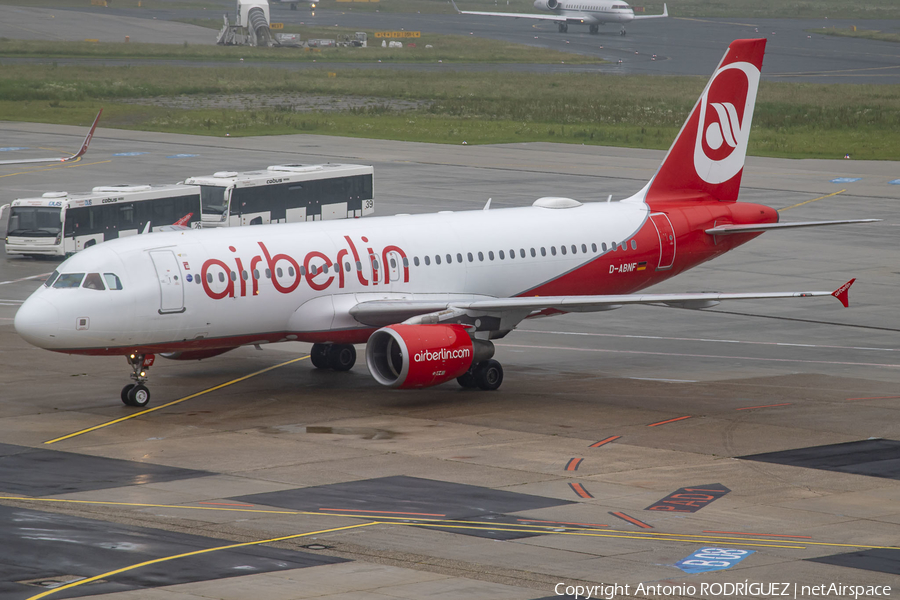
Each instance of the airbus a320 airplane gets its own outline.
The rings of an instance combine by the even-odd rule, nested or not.
[[[599,27],[608,23],[621,25],[620,35],[626,35],[625,25],[632,21],[668,17],[667,7],[665,3],[663,13],[659,15],[635,15],[633,9],[625,2],[618,0],[534,0],[535,9],[548,11],[553,14],[514,13],[503,12],[460,11],[454,0],[450,0],[459,14],[520,18],[557,22],[560,34],[567,32],[569,24],[588,24],[590,34],[599,33]]]
[[[127,405],[144,406],[150,400],[145,378],[156,353],[172,359],[203,359],[245,345],[292,341],[313,342],[311,358],[315,367],[349,370],[357,358],[353,344],[366,344],[366,363],[376,382],[397,388],[428,388],[456,378],[462,386],[496,390],[504,377],[491,340],[506,336],[525,318],[572,312],[603,311],[637,303],[706,309],[723,300],[835,296],[846,306],[850,281],[835,291],[659,294],[633,293],[727,252],[771,229],[860,221],[778,223],[778,212],[766,206],[737,201],[765,45],[764,39],[734,41],[716,70],[656,174],[640,192],[620,202],[588,203],[557,197],[539,198],[531,207],[271,225],[244,228],[172,232],[122,238],[94,246],[66,260],[20,308],[14,320],[17,332],[36,346],[63,353],[127,356],[134,381],[120,394]]]

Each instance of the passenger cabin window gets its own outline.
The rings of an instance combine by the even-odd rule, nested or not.
[[[632,239],[631,242],[631,246],[633,250],[635,250],[637,249],[637,245],[636,240]]]
[[[55,289],[74,288],[80,287],[80,286],[85,275],[84,273],[72,273],[68,274],[63,274],[59,276],[53,286]]]
[[[426,255],[424,258],[425,264],[426,266],[430,265],[430,257]]]
[[[86,289],[105,291],[105,287],[103,283],[102,279],[99,273],[88,273],[85,277],[83,282],[82,287]]]
[[[418,267],[420,264],[419,258],[418,257],[414,257],[413,261],[415,266]]]
[[[104,277],[106,283],[107,289],[112,290],[121,290],[124,289],[118,276],[112,273],[104,273],[103,277]],[[200,282],[199,276],[197,279],[198,283]]]

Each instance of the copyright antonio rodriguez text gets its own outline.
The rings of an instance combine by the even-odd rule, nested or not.
[[[891,598],[892,590],[891,586],[881,585],[848,585],[840,583],[825,583],[814,585],[808,585],[788,582],[772,583],[763,583],[746,581],[731,583],[665,584],[651,584],[623,585],[619,584],[569,585],[565,583],[558,583],[554,588],[555,595],[584,600],[614,600],[619,597],[627,597],[631,596],[668,598],[674,596],[687,596],[709,598],[731,598],[748,597],[789,598],[793,600],[803,600],[819,598],[852,599],[857,600],[861,598]]]

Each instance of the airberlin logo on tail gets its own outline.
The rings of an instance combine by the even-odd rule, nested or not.
[[[700,114],[694,152],[694,165],[698,176],[704,181],[711,184],[724,183],[739,173],[743,167],[760,75],[759,70],[752,64],[745,62],[735,62],[727,65],[718,70],[700,98]]]
[[[338,249],[333,259],[321,251],[311,251],[302,256],[271,252],[264,242],[257,242],[250,260],[242,259],[234,245],[227,249],[236,255],[229,257],[233,264],[217,258],[208,259],[203,263],[199,277],[206,295],[216,300],[230,297],[257,296],[260,292],[260,281],[265,287],[269,283],[278,293],[287,294],[295,291],[303,281],[314,291],[322,291],[334,287],[342,289],[358,281],[359,286],[366,287],[388,284],[395,280],[409,283],[409,265],[406,253],[396,245],[385,246],[380,254],[367,245],[360,250],[349,236],[343,236],[347,247]],[[369,244],[368,237],[361,237],[362,244]]]
[[[413,356],[414,361],[418,363],[422,362],[443,361],[454,359],[469,358],[471,355],[471,348],[466,348],[451,350],[443,348],[436,351],[432,351],[424,350],[417,353]]]

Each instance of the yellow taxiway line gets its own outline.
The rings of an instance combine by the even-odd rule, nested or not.
[[[847,191],[848,190],[844,189],[839,191],[816,198],[809,200],[784,208],[778,209],[778,212],[782,212],[808,204],[817,201],[827,198],[832,197]]]
[[[90,583],[142,567],[183,558],[219,551],[282,541],[304,537],[363,527],[378,524],[377,522],[369,522],[355,525],[291,535],[268,539],[227,545],[190,552],[151,560],[139,563],[66,584],[30,597],[28,600],[38,600],[59,592]]]
[[[532,533],[646,540],[671,541],[686,543],[715,543],[725,541],[748,546],[804,549],[810,546],[826,547],[900,550],[900,547],[826,542],[811,540],[787,540],[783,542],[763,537],[738,537],[727,535],[684,534],[668,532],[633,531],[587,527],[562,527],[554,524],[542,525],[447,519],[420,518],[408,516],[387,516],[380,514],[351,514],[322,511],[302,511],[180,505],[44,498],[35,498],[12,496],[0,496],[0,500],[43,503],[61,503],[148,508],[159,508],[210,511],[228,511],[244,513],[360,518],[387,524],[410,526]]]
[[[53,444],[57,442],[72,438],[94,431],[131,419],[159,410],[169,407],[206,394],[235,384],[284,366],[309,358],[309,354],[302,357],[296,358],[255,372],[201,391],[165,404],[110,421],[63,436],[44,442],[45,445]]]

